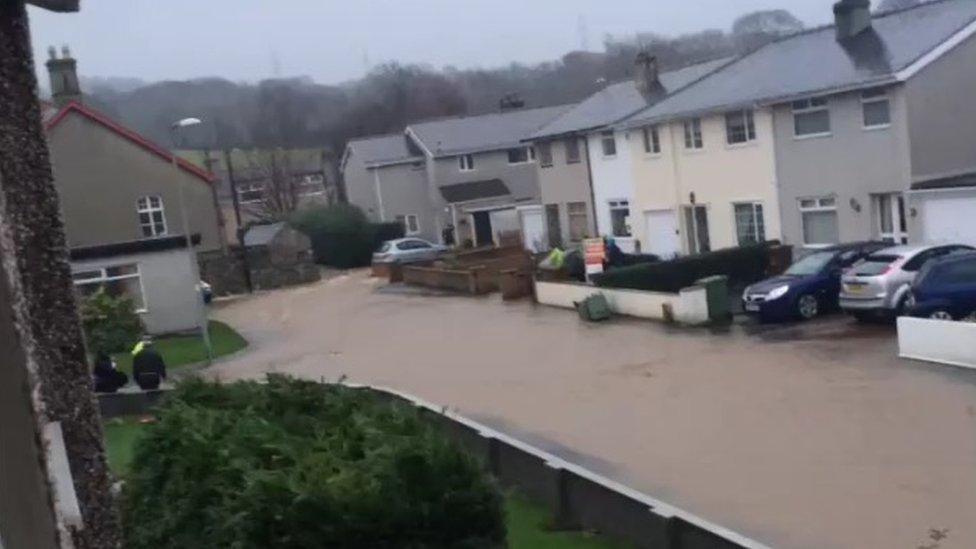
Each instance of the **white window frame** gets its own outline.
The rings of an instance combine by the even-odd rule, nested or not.
[[[470,154],[465,154],[458,157],[459,167],[459,172],[471,172],[475,171],[474,155]]]
[[[142,234],[142,238],[157,238],[168,235],[168,225],[165,213],[165,206],[161,196],[157,195],[147,195],[137,199],[137,216]],[[149,224],[144,223],[141,219],[142,214],[147,214],[149,217]],[[153,218],[157,212],[160,218],[158,222]],[[151,234],[145,235],[145,228],[149,228]],[[162,224],[162,230],[157,230],[156,225]],[[159,204],[153,205],[154,200]]]
[[[862,107],[862,129],[867,131],[887,129],[891,127],[891,103],[887,88],[872,88],[872,89],[864,90],[860,93],[860,99]],[[865,119],[865,109],[867,105],[882,103],[887,104],[888,117],[888,121],[882,124],[868,125]]]
[[[819,96],[793,101],[791,104],[793,119],[794,140],[824,137],[828,137],[832,135],[832,121],[830,115],[830,106],[829,99],[825,96]],[[827,114],[828,130],[825,132],[821,132],[805,134],[798,134],[796,120],[797,115],[811,114],[820,112],[824,110]]]
[[[630,199],[619,198],[617,199],[612,199],[607,201],[608,207],[608,212],[610,217],[611,233],[614,238],[629,238],[633,236],[633,231],[630,225],[629,220],[631,216]],[[625,217],[624,224],[627,234],[616,234],[613,222],[613,212],[620,210],[626,210],[627,214]]]
[[[702,118],[696,117],[683,121],[684,141],[684,148],[688,151],[704,150],[704,142],[702,128]]]
[[[798,206],[800,214],[801,227],[801,231],[804,247],[813,249],[822,248],[827,248],[836,245],[836,243],[810,243],[806,241],[806,236],[803,223],[803,213],[830,212],[837,214],[838,229],[839,231],[839,211],[837,205],[837,196],[829,195],[831,196],[807,197],[798,199]],[[813,200],[814,204],[809,206],[804,206],[804,202],[808,202]],[[831,203],[827,204],[828,200]]]
[[[600,144],[602,157],[608,159],[616,158],[619,152],[617,146],[615,131],[604,131],[600,133]],[[608,142],[612,143],[613,150],[613,154],[607,154],[607,144]]]
[[[120,263],[118,264],[112,264],[99,267],[86,267],[73,270],[72,275],[73,286],[78,287],[96,284],[103,284],[114,281],[133,279],[138,279],[139,284],[140,298],[142,307],[134,310],[139,314],[144,314],[148,312],[148,305],[142,277],[141,276],[141,269],[139,263]],[[135,273],[123,275],[109,276],[106,270],[119,267],[129,267],[127,266],[135,267]],[[98,272],[100,276],[78,279],[74,278],[77,274]]]
[[[876,218],[876,231],[880,240],[896,245],[907,244],[909,240],[908,225],[908,206],[907,197],[901,193],[884,193],[872,195],[871,200]],[[884,215],[888,215],[891,226],[890,230],[886,230],[884,226]],[[901,230],[903,225],[906,230]]]
[[[642,143],[645,154],[649,156],[657,156],[661,154],[661,144],[659,126],[657,125],[653,125],[651,126],[646,126],[642,128]]]
[[[421,231],[418,214],[404,214],[396,216],[397,221],[401,223],[404,229],[405,236],[413,236],[421,233]],[[414,228],[411,230],[411,221]]]
[[[756,141],[757,137],[755,124],[754,111],[751,109],[743,109],[741,110],[728,112],[724,115],[726,134],[726,142],[729,147],[743,146]],[[745,139],[741,141],[732,141],[732,122],[740,122],[745,133]]]
[[[516,147],[505,150],[508,157],[508,165],[520,165],[532,163],[535,161],[535,152],[534,147]],[[511,155],[514,153],[524,153],[525,157],[525,160],[513,161]]]
[[[754,234],[754,243],[761,243],[766,241],[766,208],[763,202],[758,200],[748,200],[744,201],[739,201],[732,203],[732,213],[734,228],[739,247],[745,244],[739,240],[739,233],[738,218],[736,214],[736,208],[740,206],[750,206],[752,211]],[[759,232],[759,225],[757,222],[757,207],[762,213],[762,233]]]

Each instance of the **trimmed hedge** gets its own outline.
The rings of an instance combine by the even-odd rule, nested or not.
[[[133,463],[123,488],[122,505],[125,545],[129,549],[208,547],[308,549],[326,547],[503,547],[506,539],[501,493],[474,459],[458,450],[411,409],[382,401],[368,392],[271,375],[267,384],[240,382],[228,386],[194,379],[179,386],[158,411],[158,422],[149,426],[136,444]]]
[[[293,227],[309,236],[316,262],[322,264],[340,268],[350,268],[368,266],[371,262],[372,254],[382,242],[403,237],[404,233],[402,225],[395,223],[371,223],[361,209],[351,204],[335,204],[328,206],[319,206],[307,208],[296,212],[291,221]]]
[[[643,264],[612,270],[592,278],[595,284],[600,287],[631,289],[675,293],[703,278],[716,275],[727,275],[731,284],[749,284],[765,278],[768,262],[769,248],[773,243],[755,245],[724,249],[697,255],[683,257],[665,262]]]

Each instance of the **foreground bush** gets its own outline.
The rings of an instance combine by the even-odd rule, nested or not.
[[[383,403],[367,392],[271,376],[267,385],[241,383],[225,386],[195,380],[180,386],[161,408],[158,420],[137,443],[132,468],[123,492],[123,516],[127,549],[211,547],[239,548],[406,547],[493,547],[505,543],[501,496],[473,459],[461,453],[408,409]]]
[[[764,278],[768,264],[769,243],[724,249],[697,255],[683,257],[665,262],[643,264],[612,270],[593,278],[595,284],[600,287],[619,288],[664,292],[677,292],[703,278],[716,275],[727,275],[732,285],[753,283]]]
[[[316,262],[340,268],[349,268],[370,265],[372,254],[384,241],[403,237],[403,227],[396,223],[373,223],[369,221],[363,211],[354,205],[346,204],[335,204],[328,206],[317,206],[301,210],[293,216],[292,225],[297,229],[308,235],[311,240]]]
[[[95,355],[100,353],[111,354],[129,350],[144,333],[144,326],[140,316],[136,313],[133,300],[123,295],[115,298],[101,289],[95,293],[82,299],[80,303],[80,315],[89,351]]]

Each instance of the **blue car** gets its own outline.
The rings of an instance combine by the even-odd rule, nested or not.
[[[889,245],[881,242],[862,242],[834,246],[818,250],[807,255],[795,262],[781,275],[773,277],[747,287],[743,294],[743,308],[747,314],[758,316],[762,321],[778,321],[795,319],[808,320],[817,316],[823,311],[838,308],[841,275],[845,269],[874,252]]]
[[[969,320],[976,321],[976,252],[968,252],[943,257],[930,262],[923,267],[913,285],[909,300],[912,304],[910,316],[943,320]]]

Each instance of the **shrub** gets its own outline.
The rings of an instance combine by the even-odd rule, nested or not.
[[[403,227],[397,223],[370,223],[360,208],[349,204],[335,204],[328,206],[317,206],[301,210],[292,217],[292,225],[310,237],[316,262],[340,268],[349,268],[369,265],[372,254],[383,241],[403,237]]]
[[[159,410],[159,418],[137,442],[132,467],[123,489],[122,508],[126,547],[134,549],[200,547],[266,548],[375,547],[480,547],[504,545],[505,535],[501,495],[475,460],[457,449],[410,409],[380,401],[375,395],[353,389],[270,376],[266,385],[250,382],[221,385],[193,379],[179,386]]]
[[[698,280],[709,276],[720,275],[728,276],[731,284],[746,284],[755,282],[765,277],[768,260],[768,243],[719,250],[698,255],[683,257],[666,262],[643,264],[612,270],[593,278],[595,284],[600,287],[621,288],[665,292],[677,292],[681,289],[692,285]]]
[[[83,299],[80,304],[80,315],[89,351],[96,355],[100,353],[111,354],[128,350],[137,342],[144,332],[144,327],[140,316],[136,313],[133,301],[125,295],[113,297],[101,289],[95,293]]]

